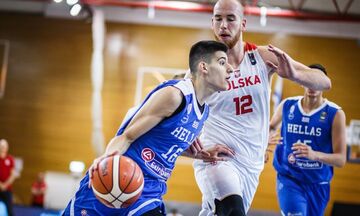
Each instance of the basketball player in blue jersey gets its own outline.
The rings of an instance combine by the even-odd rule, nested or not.
[[[329,200],[330,184],[333,174],[333,166],[339,167],[343,167],[346,161],[346,129],[345,114],[343,110],[334,103],[329,101],[322,96],[322,91],[316,91],[305,87],[305,92],[304,96],[287,98],[280,104],[271,120],[270,125],[270,129],[276,129],[281,121],[281,128],[282,144],[277,145],[275,152],[273,164],[277,172],[277,193],[282,215],[311,216],[320,216],[324,214],[324,211]],[[326,74],[325,68],[318,63],[309,67],[318,69],[322,71]]]
[[[192,75],[192,79],[174,80],[166,81],[154,89],[135,112],[120,128],[116,136],[109,142],[104,155],[96,159],[81,183],[80,188],[66,208],[64,215],[104,215],[123,215],[129,216],[150,215],[154,216],[165,215],[165,210],[162,197],[166,192],[166,181],[170,176],[178,156],[190,146],[202,129],[204,122],[208,118],[209,109],[205,101],[209,96],[215,92],[226,90],[229,73],[233,70],[227,61],[227,46],[222,43],[211,41],[200,41],[192,46],[189,57],[189,64]],[[141,195],[137,201],[128,207],[119,209],[108,208],[97,200],[90,186],[93,171],[97,169],[99,163],[103,158],[117,153],[132,158],[141,168],[144,175],[144,188]],[[210,153],[214,160],[224,160],[220,155],[233,155],[232,151],[227,147],[218,148]]]
[[[246,215],[250,207],[258,186],[260,174],[264,167],[264,157],[268,142],[269,132],[271,76],[275,73],[282,77],[315,90],[322,90],[331,88],[331,80],[317,69],[310,68],[292,58],[283,51],[273,46],[259,46],[243,41],[243,34],[246,29],[246,21],[240,1],[236,0],[218,0],[214,7],[212,19],[212,29],[216,40],[224,43],[229,47],[228,54],[229,62],[234,70],[230,77],[227,91],[223,91],[212,95],[207,99],[210,109],[210,115],[204,126],[204,129],[199,139],[205,150],[219,144],[223,144],[234,150],[235,156],[226,161],[214,163],[206,163],[200,160],[194,162],[196,180],[202,193],[202,209],[199,216],[211,216],[215,214],[219,216],[236,215]]]

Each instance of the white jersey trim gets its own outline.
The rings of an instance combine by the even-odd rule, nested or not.
[[[133,215],[141,209],[147,205],[151,204],[149,203],[157,202],[161,202],[161,200],[159,199],[151,199],[147,201],[141,204],[141,205],[129,212],[128,216],[132,216]]]
[[[313,110],[308,113],[306,113],[303,109],[302,104],[301,106],[301,102],[304,97],[302,97],[298,100],[297,105],[298,107],[303,116],[307,116],[309,117],[315,114],[325,107],[326,106],[328,105],[337,109],[341,108],[340,107],[334,103],[329,101],[326,99],[325,98],[323,104],[322,104],[317,108]]]
[[[74,196],[71,201],[70,208],[70,216],[75,216],[75,212],[74,208],[75,202],[76,197]]]
[[[332,107],[339,110],[343,108],[333,102],[329,101],[327,101],[327,104]]]
[[[190,78],[179,81],[177,84],[176,84],[173,86],[181,90],[185,96],[191,94],[193,98],[193,103],[194,110],[199,120],[202,119],[204,112],[202,114],[198,105],[198,104],[194,89],[194,87]]]

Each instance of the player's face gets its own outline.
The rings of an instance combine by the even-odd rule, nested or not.
[[[208,64],[208,73],[207,80],[212,89],[216,91],[223,91],[227,89],[228,87],[228,80],[230,77],[230,73],[232,72],[232,68],[230,64],[228,63],[228,59],[226,53],[221,51],[217,51],[212,58],[210,64]]]
[[[214,8],[214,12],[212,20],[212,27],[216,40],[225,43],[229,48],[233,48],[238,42],[241,38],[242,31],[246,30],[245,29],[245,25],[246,21],[241,17],[242,11],[241,5],[232,1],[220,1]]]

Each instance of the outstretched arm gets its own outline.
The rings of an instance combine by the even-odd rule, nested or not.
[[[321,71],[317,69],[313,69],[308,67],[301,63],[296,61],[283,51],[278,48],[271,45],[266,46],[268,47],[262,46],[259,47],[259,52],[263,59],[269,67],[269,77],[276,71],[280,77],[286,78],[295,82],[301,85],[314,90],[327,90],[331,88],[331,80]]]
[[[182,156],[184,156],[196,159],[202,160],[206,162],[225,161],[230,157],[231,157],[235,156],[235,152],[230,148],[227,146],[223,144],[217,144],[205,150],[199,138],[196,138],[194,142],[192,144],[187,150],[182,153]]]
[[[319,161],[333,166],[340,167],[344,167],[346,160],[346,131],[345,114],[342,110],[338,110],[335,116],[332,126],[332,141],[333,153],[326,153],[315,151],[309,146],[305,144],[301,143],[295,143],[292,148],[296,157],[305,157],[309,159]]]

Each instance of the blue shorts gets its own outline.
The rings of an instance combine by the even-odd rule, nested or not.
[[[138,200],[127,208],[123,208],[119,209],[110,208],[101,203],[95,196],[91,188],[88,187],[89,177],[87,173],[83,180],[81,181],[79,190],[76,193],[74,198],[70,201],[63,214],[65,216],[93,216],[97,215],[116,216],[138,216],[158,207],[162,208],[162,212],[165,216],[165,208],[164,204],[162,200],[162,196],[166,193],[166,183],[155,179],[144,178],[144,188],[142,193]]]
[[[291,216],[319,216],[323,215],[326,207],[329,200],[330,192],[330,186],[328,182],[311,184],[307,184],[299,181],[294,178],[280,174],[277,174],[277,189],[278,199],[282,213],[282,215]]]

